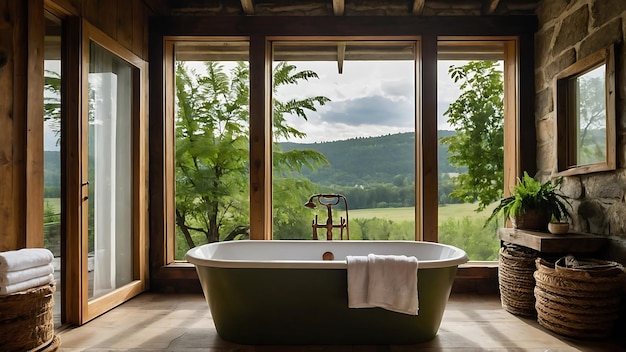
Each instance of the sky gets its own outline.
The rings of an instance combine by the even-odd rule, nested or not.
[[[378,136],[403,132],[414,131],[415,92],[414,87],[414,61],[345,61],[342,74],[338,73],[337,62],[316,62],[293,62],[299,70],[309,69],[317,73],[319,78],[301,82],[297,85],[288,85],[277,91],[277,98],[282,100],[308,96],[324,95],[332,100],[316,110],[307,113],[308,122],[299,117],[288,118],[289,123],[308,135],[304,138],[290,141],[300,143],[308,143],[340,140],[358,137]],[[448,76],[447,71],[451,64],[464,64],[460,61],[440,61],[438,65],[438,129],[451,129],[442,114],[449,104],[453,102],[460,93],[457,87]],[[59,150],[57,139],[50,126],[46,126],[44,137],[44,150]]]
[[[297,69],[309,69],[319,74],[319,78],[284,87],[277,92],[277,99],[283,100],[307,96],[323,95],[331,99],[326,105],[319,107],[317,112],[307,112],[308,122],[297,116],[289,120],[296,128],[307,133],[307,137],[292,142],[308,143],[338,140],[358,137],[377,136],[403,132],[414,131],[415,102],[414,61],[345,61],[342,74],[338,73],[336,62],[296,62]],[[442,115],[448,105],[454,101],[459,94],[457,86],[448,78],[447,71],[449,66],[460,62],[441,62],[438,66],[438,101],[438,129],[451,129]]]

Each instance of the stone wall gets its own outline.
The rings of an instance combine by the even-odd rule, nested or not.
[[[541,178],[546,179],[557,170],[555,97],[554,90],[554,76],[566,67],[611,43],[615,43],[616,65],[617,170],[609,172],[600,172],[577,176],[565,177],[561,190],[572,199],[575,230],[612,237],[613,244],[610,256],[622,262],[626,262],[626,92],[626,58],[624,54],[624,42],[626,30],[626,0],[542,0],[537,9],[539,29],[535,37],[536,93],[537,165],[538,173]]]

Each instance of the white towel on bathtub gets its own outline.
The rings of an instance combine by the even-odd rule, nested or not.
[[[413,256],[408,257],[403,255],[380,255],[370,254],[366,257],[362,256],[347,256],[348,270],[348,304],[350,308],[380,307],[392,311],[412,315],[418,315],[419,305],[417,287],[417,279],[418,259]]]
[[[348,302],[349,308],[364,308],[373,307],[373,305],[369,304],[367,299],[368,297],[368,256],[347,256],[347,266]]]

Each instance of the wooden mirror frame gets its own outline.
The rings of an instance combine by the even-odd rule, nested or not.
[[[612,170],[616,170],[616,127],[615,94],[615,68],[614,45],[612,44],[578,61],[557,74],[555,78],[556,97],[557,133],[557,149],[558,165],[557,176],[566,176]],[[579,130],[578,111],[571,111],[577,108],[576,89],[572,87],[572,80],[576,80],[587,73],[602,66],[603,64],[605,68],[604,76],[605,82],[605,160],[586,164],[578,164],[578,136]]]

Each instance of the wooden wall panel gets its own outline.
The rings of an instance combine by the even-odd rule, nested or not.
[[[43,152],[43,93],[43,65],[44,5],[58,15],[87,18],[123,46],[143,59],[147,59],[148,45],[147,20],[152,10],[141,0],[94,1],[90,0],[38,0],[28,1],[0,0],[0,79],[0,251],[21,248],[25,246],[43,246]]]
[[[25,105],[25,122],[26,126],[25,137],[25,197],[25,219],[26,247],[44,247],[43,233],[44,229],[43,223],[44,207],[44,157],[42,152],[44,145],[43,113],[44,107],[43,93],[44,79],[43,75],[44,69],[44,41],[45,23],[43,10],[43,0],[28,0],[28,16],[25,24],[28,28],[26,36],[27,40],[27,64],[25,69],[26,77],[26,99],[20,99],[21,105]]]
[[[14,145],[13,105],[14,51],[13,45],[14,41],[13,35],[16,2],[11,0],[0,0],[0,21],[0,130],[2,134],[0,140],[0,251],[17,248],[19,242],[15,230],[15,221],[13,201],[13,179],[14,167],[13,162],[14,158],[13,153]]]
[[[116,11],[117,9],[116,34],[113,38],[116,38],[118,43],[130,50],[133,51],[134,48],[133,43],[133,37],[134,33],[133,29],[139,21],[134,21],[134,13],[135,8],[134,4],[137,1],[120,0],[108,2],[113,3],[117,2]],[[138,17],[139,19],[143,17]]]

